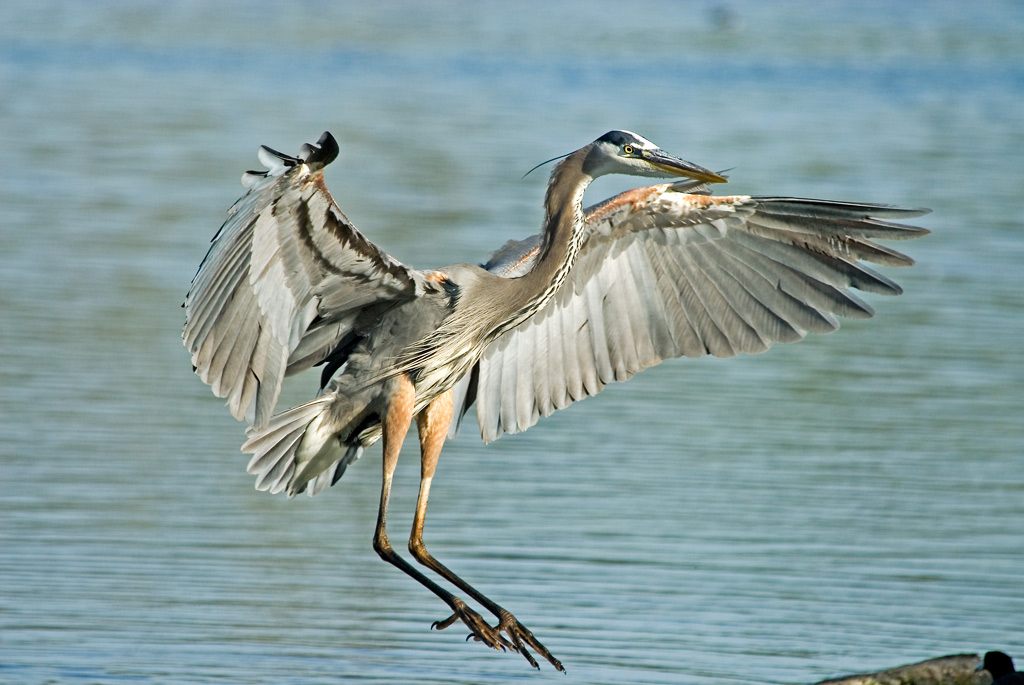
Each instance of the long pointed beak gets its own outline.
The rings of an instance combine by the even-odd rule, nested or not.
[[[657,150],[642,150],[642,156],[656,169],[670,176],[690,178],[699,181],[711,183],[727,183],[727,178],[709,170],[678,158],[659,149]]]

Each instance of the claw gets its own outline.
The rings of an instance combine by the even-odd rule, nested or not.
[[[558,670],[565,673],[565,669],[561,662],[556,658],[537,640],[533,634],[510,613],[502,608],[498,613],[499,623],[492,628],[481,616],[462,601],[456,598],[454,602],[452,615],[444,619],[431,624],[431,629],[444,630],[460,620],[472,631],[466,639],[484,643],[494,649],[505,651],[509,650],[520,653],[533,668],[540,670],[539,664],[527,648],[529,647],[542,656]]]
[[[470,629],[471,633],[468,637],[484,643],[494,649],[504,651],[511,649],[515,650],[514,645],[504,638],[497,629],[492,627],[476,612],[456,597],[453,608],[454,612],[452,616],[432,624],[432,629],[442,630],[454,624],[456,620],[460,620]]]
[[[527,649],[525,645],[529,646],[542,656],[558,670],[565,673],[565,669],[561,662],[556,658],[536,639],[534,635],[509,612],[502,610],[499,614],[499,620],[498,631],[503,632],[511,638],[514,650],[523,655],[532,666],[539,670],[539,665]]]

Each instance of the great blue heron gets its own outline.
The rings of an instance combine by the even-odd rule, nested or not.
[[[836,329],[835,315],[870,317],[873,311],[847,289],[899,294],[898,285],[859,264],[861,259],[895,267],[913,264],[910,259],[871,240],[915,238],[928,231],[885,221],[924,214],[927,210],[802,199],[710,195],[705,184],[723,182],[725,177],[667,154],[642,136],[615,130],[565,157],[553,169],[547,189],[542,234],[505,245],[485,266],[458,264],[421,272],[396,261],[365,238],[338,208],[324,185],[323,170],[338,154],[337,143],[328,132],[293,158],[262,146],[258,157],[270,170],[243,175],[248,192],[235,203],[199,269],[186,300],[184,339],[199,377],[228,402],[232,414],[251,423],[243,450],[253,455],[248,467],[261,491],[314,494],[337,481],[365,447],[383,438],[383,481],[373,546],[379,555],[429,589],[449,606],[453,614],[433,625],[441,629],[461,620],[475,638],[494,648],[518,651],[536,668],[531,648],[561,671],[563,665],[512,615],[429,555],[422,537],[428,494],[442,445],[454,423],[474,404],[484,440],[527,429],[539,418],[670,357],[759,353],[770,345]],[[495,626],[394,552],[385,532],[389,493],[402,442],[413,419],[417,421],[421,451],[421,479],[409,549],[417,560],[498,617]],[[593,178],[612,173],[690,180],[627,191],[584,212],[581,198]],[[321,395],[309,402],[273,415],[283,378],[322,363]]]

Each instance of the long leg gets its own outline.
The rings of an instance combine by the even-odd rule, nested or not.
[[[525,646],[528,645],[542,655],[556,668],[564,672],[564,667],[512,614],[478,591],[433,557],[427,550],[422,537],[430,486],[449,427],[453,411],[452,394],[450,390],[436,399],[421,412],[417,418],[421,449],[421,477],[419,495],[408,549],[417,560],[468,594],[499,619],[497,630],[505,632],[510,637],[512,647],[523,655],[536,669],[540,667]],[[446,628],[459,619],[467,620],[456,611],[448,618],[433,625],[439,629]]]
[[[386,519],[391,486],[402,443],[410,425],[415,398],[414,385],[404,375],[394,381],[393,389],[389,396],[382,420],[383,436],[383,479],[377,523],[372,547],[383,560],[395,566],[437,595],[469,626],[476,638],[496,649],[504,649],[511,646],[495,629],[491,628],[481,616],[467,606],[463,601],[435,583],[394,552],[386,533]]]

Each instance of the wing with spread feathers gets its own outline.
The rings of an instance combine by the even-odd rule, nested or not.
[[[243,183],[249,191],[233,205],[197,273],[185,302],[186,318],[183,336],[197,373],[218,397],[226,397],[232,414],[258,427],[266,424],[273,412],[284,377],[320,363],[347,342],[358,314],[367,306],[415,297],[422,285],[422,275],[390,257],[363,236],[341,212],[323,183],[323,168],[336,158],[339,146],[328,132],[314,145],[304,145],[299,157],[291,157],[262,146],[258,157],[269,171],[245,173]]]
[[[901,293],[899,285],[863,265],[862,260],[888,266],[911,266],[911,258],[872,242],[876,239],[908,239],[926,234],[927,230],[888,221],[922,215],[928,210],[791,198],[716,197],[693,191],[692,184],[667,184],[629,191],[587,210],[588,237],[567,280],[544,309],[491,344],[476,367],[456,387],[456,411],[461,417],[475,401],[482,437],[488,441],[529,428],[539,419],[578,400],[597,394],[611,381],[622,381],[667,358],[764,352],[772,343],[797,341],[809,332],[826,333],[838,328],[836,315],[859,318],[871,317],[874,311],[849,289],[888,295]],[[509,244],[495,254],[485,268],[511,278],[530,270],[540,236]]]

